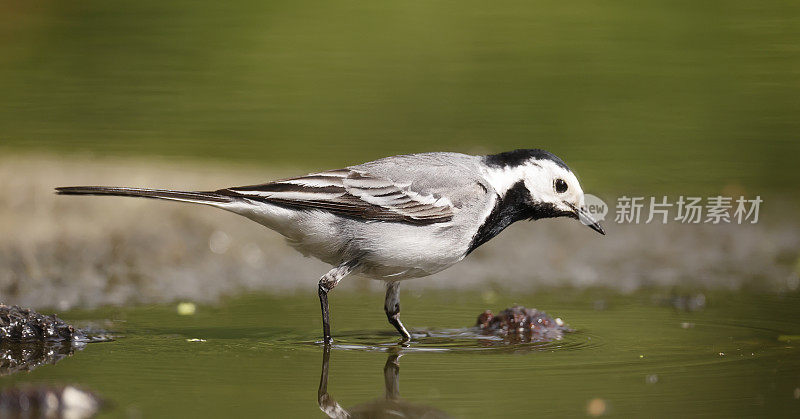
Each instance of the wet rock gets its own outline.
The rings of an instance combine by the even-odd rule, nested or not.
[[[35,386],[20,388],[8,388],[0,391],[0,417],[7,418],[64,418],[75,419],[92,417],[103,407],[103,400],[92,392],[72,386],[55,387],[47,386]]]
[[[44,315],[30,309],[0,304],[0,377],[23,371],[30,371],[42,365],[54,364],[84,347],[86,343],[96,341],[106,341],[111,339],[99,332],[95,335],[87,336],[87,332],[76,329],[54,315]]]
[[[545,313],[534,308],[526,308],[519,305],[506,309],[496,315],[488,310],[479,315],[476,326],[484,333],[503,337],[507,340],[514,342],[543,342],[560,339],[565,332],[572,331],[558,318],[553,318]]]
[[[13,342],[71,342],[85,338],[82,333],[53,314],[48,316],[39,313],[33,310],[16,306],[8,306],[0,303],[0,343]]]

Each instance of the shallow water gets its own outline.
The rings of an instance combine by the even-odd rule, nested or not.
[[[379,294],[348,292],[332,295],[333,328],[336,339],[327,363],[327,392],[320,392],[323,406],[332,411],[338,406],[353,413],[388,409],[418,415],[466,417],[553,415],[585,415],[588,411],[618,416],[676,416],[707,414],[717,416],[787,414],[800,412],[800,294],[707,293],[693,305],[662,291],[648,291],[626,296],[599,291],[564,291],[526,295],[493,295],[489,304],[486,294],[430,292],[423,295],[403,294],[403,318],[418,337],[407,347],[400,346],[384,321]],[[326,350],[317,342],[319,317],[316,296],[312,292],[284,297],[254,296],[229,300],[217,306],[199,306],[195,315],[179,316],[174,305],[67,312],[62,315],[68,321],[105,327],[118,336],[114,342],[94,343],[53,365],[40,366],[30,373],[18,373],[3,378],[2,387],[29,382],[72,383],[97,391],[113,403],[103,414],[110,416],[194,415],[198,416],[269,415],[273,417],[324,417],[317,401]],[[501,342],[457,336],[487,307],[496,311],[515,303],[537,307],[564,319],[576,332],[551,343],[508,345]]]

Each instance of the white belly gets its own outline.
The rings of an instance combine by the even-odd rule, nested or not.
[[[365,252],[360,259],[365,270],[365,274],[380,278],[403,279],[427,276],[447,268],[463,259],[467,249],[465,242],[449,223],[436,224],[425,226],[418,226],[399,223],[374,223],[362,226],[358,240],[360,250]]]
[[[474,233],[470,228],[458,230],[450,222],[422,226],[393,222],[368,222],[340,217],[324,211],[301,211],[270,205],[224,208],[247,217],[276,231],[286,237],[289,244],[305,255],[314,257],[335,266],[354,260],[360,261],[358,273],[378,279],[397,280],[427,276],[451,266],[464,258],[471,238]]]

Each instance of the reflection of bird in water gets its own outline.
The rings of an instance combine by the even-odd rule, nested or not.
[[[338,419],[343,418],[427,418],[431,419],[452,417],[447,413],[432,407],[412,404],[401,399],[399,392],[399,353],[390,353],[384,367],[385,397],[346,409],[341,407],[337,401],[327,391],[330,351],[330,345],[324,345],[322,369],[318,394],[318,401],[320,409],[329,417]]]

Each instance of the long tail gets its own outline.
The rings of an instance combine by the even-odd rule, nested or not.
[[[89,186],[72,186],[68,187],[60,187],[56,188],[56,193],[60,195],[97,195],[120,196],[139,197],[180,201],[212,205],[217,205],[235,202],[237,198],[233,196],[228,196],[218,192],[183,191],[133,188],[125,187]]]

